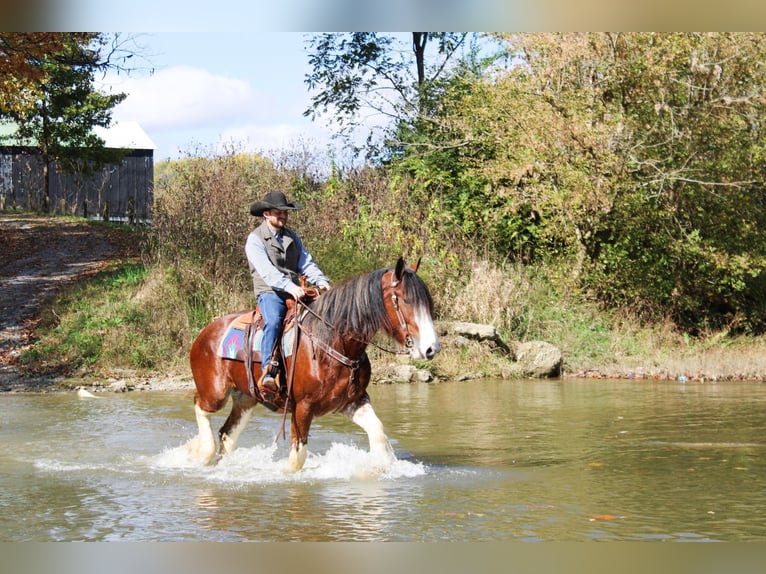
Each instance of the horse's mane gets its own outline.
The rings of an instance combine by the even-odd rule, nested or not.
[[[382,280],[384,275],[392,269],[380,269],[347,280],[336,285],[312,304],[311,308],[322,320],[311,318],[311,328],[314,333],[326,341],[331,340],[336,336],[346,336],[369,342],[380,328],[389,333],[395,329],[385,309],[382,288]],[[411,270],[407,269],[402,277],[406,301],[413,305],[425,305],[431,313],[433,306],[431,296],[422,280]]]

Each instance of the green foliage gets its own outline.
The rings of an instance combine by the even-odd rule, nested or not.
[[[334,164],[328,178],[316,174],[312,154],[297,148],[271,158],[233,152],[188,158],[156,165],[155,208],[146,275],[134,295],[143,303],[102,324],[92,318],[61,335],[60,349],[77,349],[75,363],[107,354],[95,331],[117,332],[131,347],[119,356],[134,365],[181,364],[196,332],[214,316],[254,305],[243,246],[253,223],[248,206],[268,191],[283,189],[306,207],[289,219],[332,282],[394,263],[401,254],[411,263],[422,256],[421,274],[432,289],[438,318],[491,323],[510,340],[545,339],[563,348],[569,368],[581,369],[645,356],[660,347],[691,349],[710,332],[757,334],[766,331],[766,148],[764,118],[766,39],[762,34],[593,34],[521,34],[495,37],[507,53],[507,60],[470,54],[417,94],[417,113],[398,116],[381,164],[347,167]],[[371,46],[355,57],[391,57]],[[127,327],[140,322],[148,346]],[[363,74],[354,90],[373,80]],[[315,76],[314,81],[324,84],[330,76]]]
[[[463,47],[469,34],[449,32],[413,32],[398,39],[395,35],[372,32],[313,34],[307,42],[311,70],[304,81],[313,93],[311,105],[303,114],[314,118],[325,114],[338,126],[341,135],[347,136],[363,123],[359,119],[372,113],[401,122],[418,122],[420,117],[428,114],[429,100],[437,98],[438,82],[442,76],[447,75],[455,56]],[[377,150],[373,130],[368,131],[367,146],[368,157],[374,156]],[[360,151],[348,136],[345,144],[356,153]],[[382,131],[387,132],[389,127],[383,126]]]
[[[610,306],[625,306],[654,321],[670,316],[680,327],[693,331],[722,328],[758,332],[764,331],[763,290],[766,255],[766,204],[763,200],[764,150],[764,105],[766,41],[761,34],[522,34],[497,37],[506,46],[511,65],[485,71],[467,67],[446,82],[429,121],[405,126],[393,169],[406,173],[419,202],[427,202],[444,226],[477,245],[487,246],[493,259],[548,264],[563,259],[573,263],[567,286]]]
[[[150,262],[173,271],[169,276],[183,302],[181,311],[194,329],[199,329],[215,316],[253,306],[252,286],[244,251],[245,239],[259,221],[249,214],[250,205],[270,191],[283,190],[307,208],[292,215],[289,224],[300,232],[306,245],[326,272],[331,273],[320,256],[331,251],[320,249],[326,239],[337,234],[336,215],[317,210],[316,183],[307,166],[312,162],[296,149],[292,157],[268,158],[229,149],[221,154],[199,155],[161,164],[156,167],[155,182],[155,205],[149,252]]]
[[[234,268],[233,261],[241,262],[244,240],[251,227],[250,205],[269,190],[288,187],[286,178],[279,176],[269,161],[259,156],[232,152],[215,157],[190,157],[158,166],[155,186],[154,253],[158,258],[171,260],[186,258],[205,266],[203,270],[206,275],[226,280],[232,279],[232,275],[227,273]]]
[[[88,45],[95,37],[94,33],[37,32],[0,32],[0,115],[13,114],[20,114],[33,105],[39,96],[42,87],[47,82],[46,71],[38,64],[42,59],[59,56],[64,64],[65,46],[74,42]]]
[[[99,275],[94,281],[66,292],[56,303],[51,314],[43,317],[44,334],[35,344],[21,354],[20,360],[28,369],[39,372],[71,373],[82,367],[99,363],[114,366],[155,367],[156,352],[151,356],[144,350],[144,358],[139,365],[132,364],[132,357],[152,342],[140,334],[149,318],[140,302],[126,295],[136,291],[143,283],[149,273],[142,264],[128,263]]]

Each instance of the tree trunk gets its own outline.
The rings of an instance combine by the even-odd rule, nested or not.
[[[43,194],[42,209],[43,213],[48,213],[50,208],[50,156],[49,152],[50,132],[48,112],[47,97],[43,98],[41,107],[42,111],[42,136],[39,143],[41,150],[41,155],[43,166],[43,183],[44,187]]]
[[[41,206],[43,213],[49,213],[50,209],[50,178],[49,157],[47,153],[43,153],[42,157],[43,169],[43,185],[44,185],[42,206]]]
[[[425,66],[424,59],[425,49],[428,39],[428,32],[413,32],[413,50],[416,58],[417,68],[417,80],[420,87],[425,81]]]

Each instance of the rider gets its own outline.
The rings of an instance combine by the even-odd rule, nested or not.
[[[262,216],[264,221],[249,234],[245,247],[249,269],[252,276],[255,295],[264,323],[261,347],[263,376],[260,385],[273,392],[279,391],[275,379],[278,363],[270,359],[286,313],[286,300],[289,296],[299,301],[306,293],[301,284],[301,276],[305,275],[309,282],[324,290],[329,289],[330,282],[305,248],[299,234],[286,226],[289,211],[303,209],[296,202],[289,202],[283,192],[274,191],[266,194],[264,198],[251,206],[250,213],[257,217]]]

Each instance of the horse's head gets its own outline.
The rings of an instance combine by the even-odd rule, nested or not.
[[[398,342],[406,347],[413,359],[431,359],[442,349],[432,318],[433,303],[429,292],[423,281],[416,275],[417,265],[407,270],[404,260],[400,257],[395,268],[383,276],[383,288],[384,304],[393,328],[389,334]]]

